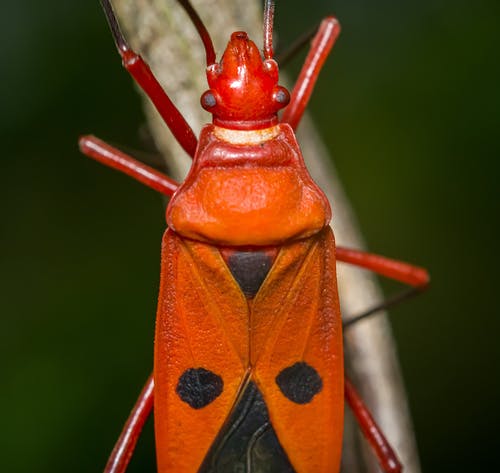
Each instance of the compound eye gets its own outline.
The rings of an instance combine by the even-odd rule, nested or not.
[[[201,104],[204,109],[210,111],[210,108],[211,109],[216,106],[217,102],[217,101],[214,94],[209,90],[204,93],[201,97]]]
[[[274,93],[273,94],[273,100],[277,103],[282,107],[287,106],[290,100],[290,95],[288,91],[283,87],[277,87]]]

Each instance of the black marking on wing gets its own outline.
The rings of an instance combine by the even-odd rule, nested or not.
[[[195,409],[200,409],[206,406],[212,402],[222,393],[223,387],[223,382],[220,376],[210,371],[203,368],[190,368],[183,373],[180,377],[176,389],[177,393],[181,399]]]
[[[290,400],[298,404],[306,404],[312,401],[313,397],[321,391],[323,384],[320,376],[314,368],[305,362],[298,362],[293,365],[282,370],[276,378],[276,382],[282,393]]]
[[[270,422],[268,411],[262,395],[254,383],[250,381],[240,398],[238,404],[218,435],[198,472],[199,473],[296,473],[290,463],[286,454],[282,447]]]
[[[256,295],[267,275],[273,263],[272,258],[264,252],[260,251],[237,251],[230,255],[227,262],[230,270],[245,296],[252,298]]]

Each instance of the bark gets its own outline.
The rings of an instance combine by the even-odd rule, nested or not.
[[[200,40],[184,11],[175,0],[114,0],[114,5],[124,32],[132,47],[142,54],[169,95],[197,134],[203,124],[210,121],[210,116],[199,106],[199,97],[207,88],[204,69],[205,57]],[[356,324],[345,333],[346,369],[401,459],[406,473],[419,473],[420,469],[415,440],[391,330],[385,313]],[[297,134],[311,174],[329,197],[334,216],[332,224],[338,244],[358,248],[364,246],[355,217],[340,184],[327,151],[314,129],[311,121],[306,115]],[[260,45],[262,40],[262,25],[261,0],[195,0],[194,4],[212,36],[219,58],[232,31],[245,30]],[[339,271],[339,286],[344,318],[358,313],[380,301],[381,293],[372,274],[340,264]],[[186,156],[146,97],[144,107],[149,127],[156,145],[166,161],[172,177],[182,180],[190,166],[190,159]],[[380,472],[372,453],[366,447],[349,415],[347,417],[344,440],[343,473]]]

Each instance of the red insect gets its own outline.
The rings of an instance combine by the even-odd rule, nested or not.
[[[160,289],[156,327],[154,372],[140,396],[104,471],[124,472],[143,425],[154,404],[158,472],[339,472],[345,397],[386,472],[402,471],[397,458],[343,372],[342,327],[336,283],[336,260],[354,264],[421,289],[429,282],[425,269],[352,249],[336,247],[330,225],[331,210],[327,199],[308,174],[294,134],[305,109],[320,70],[341,29],[336,19],[330,16],[321,23],[292,94],[278,84],[278,67],[273,57],[272,33],[274,1],[265,1],[263,57],[244,31],[233,33],[219,64],[208,32],[188,1],[180,1],[198,30],[206,50],[208,89],[201,97],[201,106],[213,114],[213,123],[204,127],[198,140],[141,57],[130,48],[121,33],[109,0],[101,0],[124,66],[150,98],[181,145],[194,160],[191,171],[182,185],[91,136],[82,137],[79,145],[85,154],[125,173],[171,198],[166,214],[168,227],[163,239]]]

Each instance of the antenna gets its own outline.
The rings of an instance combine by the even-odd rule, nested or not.
[[[196,11],[188,0],[178,0],[181,5],[185,10],[189,16],[192,22],[196,28],[199,35],[204,45],[205,50],[206,54],[206,58],[207,66],[214,64],[216,60],[216,56],[212,40],[209,33],[201,19]]]
[[[264,11],[264,59],[272,59],[274,54],[273,49],[273,24],[274,20],[275,0],[265,0]]]

